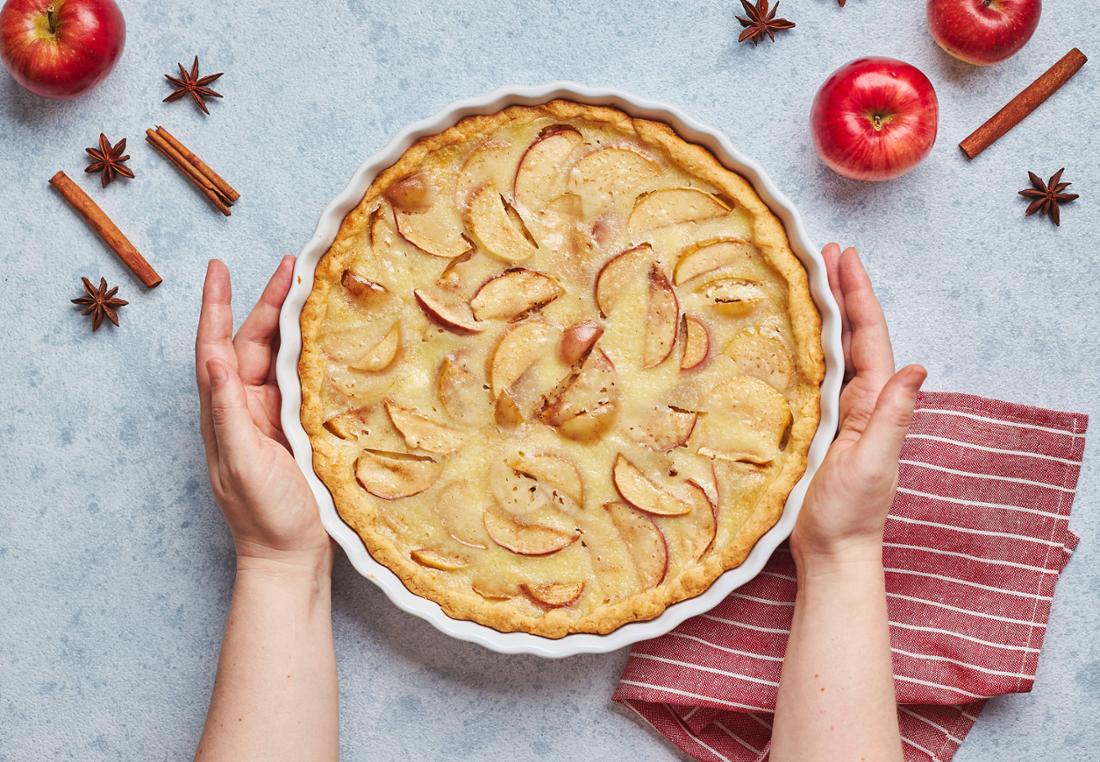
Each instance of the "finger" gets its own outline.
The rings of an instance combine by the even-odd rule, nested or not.
[[[216,454],[216,443],[209,415],[209,403],[210,391],[207,364],[210,359],[219,358],[236,365],[236,358],[230,338],[232,332],[231,287],[228,270],[223,263],[217,260],[210,260],[203,288],[202,305],[196,336],[196,376],[200,401],[200,426],[208,454]]]
[[[850,343],[851,331],[847,316],[843,289],[840,282],[839,265],[841,254],[841,250],[838,244],[830,243],[824,248],[823,253],[830,289],[838,306],[841,323],[841,335],[846,377],[851,366],[850,349]]]
[[[238,360],[238,371],[245,384],[254,385],[266,381],[273,359],[273,346],[278,333],[279,318],[281,307],[291,287],[293,276],[294,257],[288,255],[283,258],[270,279],[255,306],[242,324],[233,340]]]
[[[237,373],[224,360],[215,358],[206,362],[206,370],[210,384],[210,417],[219,452],[219,461],[228,466],[242,466],[247,464],[256,451],[259,440],[248,405],[244,387]]]
[[[917,395],[927,375],[927,371],[920,365],[910,365],[893,375],[882,389],[863,434],[857,446],[860,451],[879,462],[896,463],[903,443],[911,424]]]
[[[869,278],[854,248],[849,248],[842,253],[839,263],[838,273],[844,296],[847,317],[851,328],[850,351],[852,368],[855,374],[867,378],[873,387],[880,388],[894,374],[894,363],[888,328],[881,308],[875,295]]]

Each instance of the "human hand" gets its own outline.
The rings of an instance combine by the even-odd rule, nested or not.
[[[215,259],[209,263],[203,291],[202,308],[196,336],[196,373],[200,400],[201,426],[212,488],[235,540],[239,567],[252,561],[300,564],[310,569],[331,567],[331,543],[321,523],[315,498],[287,447],[280,423],[281,396],[275,380],[275,357],[280,309],[292,282],[294,257],[287,256],[281,261],[254,308],[233,337],[230,276],[225,264]]]
[[[800,568],[815,561],[838,562],[869,560],[880,563],[884,523],[897,487],[897,466],[900,450],[911,422],[917,393],[927,374],[923,366],[910,365],[895,373],[891,344],[886,322],[855,248],[842,251],[833,243],[823,249],[830,285],[841,312],[846,381],[840,399],[840,431],[811,483],[791,541],[792,552]]]

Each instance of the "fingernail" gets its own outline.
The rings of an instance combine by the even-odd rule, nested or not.
[[[224,363],[216,360],[209,360],[207,363],[207,369],[211,382],[216,385],[224,384],[228,378],[228,371]]]

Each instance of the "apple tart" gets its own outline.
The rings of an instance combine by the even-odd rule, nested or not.
[[[671,604],[702,593],[722,572],[741,563],[759,538],[777,521],[791,488],[805,471],[807,451],[817,426],[823,366],[819,318],[803,267],[792,251],[783,227],[747,181],[661,123],[631,118],[615,109],[557,101],[465,119],[442,133],[419,141],[376,178],[321,260],[301,320],[302,422],[312,442],[315,470],[330,491],[341,518],[360,535],[373,557],[396,573],[413,593],[435,601],[452,617],[555,638],[576,632],[605,633],[631,621],[653,618]]]

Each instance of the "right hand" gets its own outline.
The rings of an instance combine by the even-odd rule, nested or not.
[[[868,277],[853,247],[842,252],[837,244],[829,244],[823,251],[831,288],[841,311],[845,365],[845,383],[840,400],[840,431],[811,483],[790,544],[798,566],[819,561],[881,560],[883,529],[897,486],[899,453],[912,419],[917,394],[927,374],[923,366],[910,365],[895,373],[893,355],[886,322]]]

